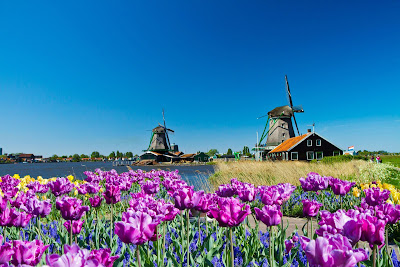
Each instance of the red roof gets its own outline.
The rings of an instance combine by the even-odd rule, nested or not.
[[[298,143],[300,142],[310,135],[312,133],[306,133],[306,134],[299,136],[291,138],[285,141],[276,147],[276,148],[269,152],[270,153],[283,152],[287,151]]]

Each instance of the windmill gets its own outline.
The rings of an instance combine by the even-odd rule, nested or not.
[[[288,100],[289,105],[277,107],[270,111],[265,115],[258,118],[268,117],[266,124],[258,142],[253,150],[263,153],[264,151],[267,152],[271,150],[288,139],[294,137],[295,135],[292,122],[292,117],[295,124],[298,136],[300,134],[295,116],[295,113],[304,113],[302,106],[294,106],[293,104],[291,92],[289,86],[288,80],[285,74],[286,92]],[[262,142],[267,138],[265,145]],[[261,157],[263,155],[258,155]]]
[[[167,152],[171,150],[170,140],[168,134],[168,132],[174,133],[174,131],[166,127],[165,117],[164,113],[164,109],[162,112],[163,116],[163,125],[160,124],[152,130],[152,135],[150,141],[149,147],[148,147],[147,151],[162,152]]]

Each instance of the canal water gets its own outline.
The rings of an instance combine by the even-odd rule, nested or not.
[[[35,178],[38,176],[42,176],[43,178],[62,177],[73,175],[78,179],[82,179],[86,178],[83,172],[88,170],[93,171],[98,168],[108,171],[114,169],[119,173],[128,171],[127,166],[113,166],[111,162],[62,162],[58,163],[32,163],[4,164],[0,164],[0,176],[18,174],[22,177],[28,175]],[[149,171],[153,169],[161,169],[171,171],[178,170],[183,180],[185,180],[189,185],[193,185],[197,190],[202,189],[207,190],[209,186],[208,181],[208,177],[214,173],[214,168],[210,165],[198,165],[196,166],[130,166],[134,170],[140,169],[144,171]]]

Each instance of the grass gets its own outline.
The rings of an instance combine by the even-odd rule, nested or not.
[[[354,160],[346,162],[323,163],[323,162],[312,163],[297,161],[293,161],[271,162],[267,161],[263,162],[249,161],[223,162],[218,162],[215,166],[215,174],[210,177],[209,181],[214,188],[221,184],[229,183],[232,178],[238,178],[240,181],[252,183],[256,185],[273,185],[279,183],[290,183],[295,185],[299,185],[299,178],[304,177],[310,172],[316,172],[324,176],[331,176],[342,179],[358,182],[369,182],[375,180],[379,180],[391,183],[400,188],[400,171],[389,164],[377,164],[362,160]]]
[[[390,163],[395,166],[398,167],[400,167],[400,156],[383,155],[381,157],[383,163]]]

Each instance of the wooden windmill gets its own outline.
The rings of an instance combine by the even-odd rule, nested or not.
[[[175,132],[172,130],[167,128],[166,125],[164,113],[164,109],[162,113],[163,115],[163,125],[160,124],[152,130],[152,135],[151,137],[149,146],[147,150],[149,151],[158,152],[167,152],[171,150],[170,140],[168,134],[168,132]]]
[[[265,115],[258,118],[268,117],[266,124],[258,142],[253,150],[260,152],[266,152],[270,151],[283,142],[290,138],[294,137],[295,133],[292,122],[292,117],[295,124],[298,136],[300,134],[295,116],[295,113],[303,113],[304,111],[301,106],[293,106],[292,96],[290,90],[288,80],[285,74],[286,87],[286,91],[289,105],[277,107],[270,111]],[[266,144],[262,144],[266,137]]]

